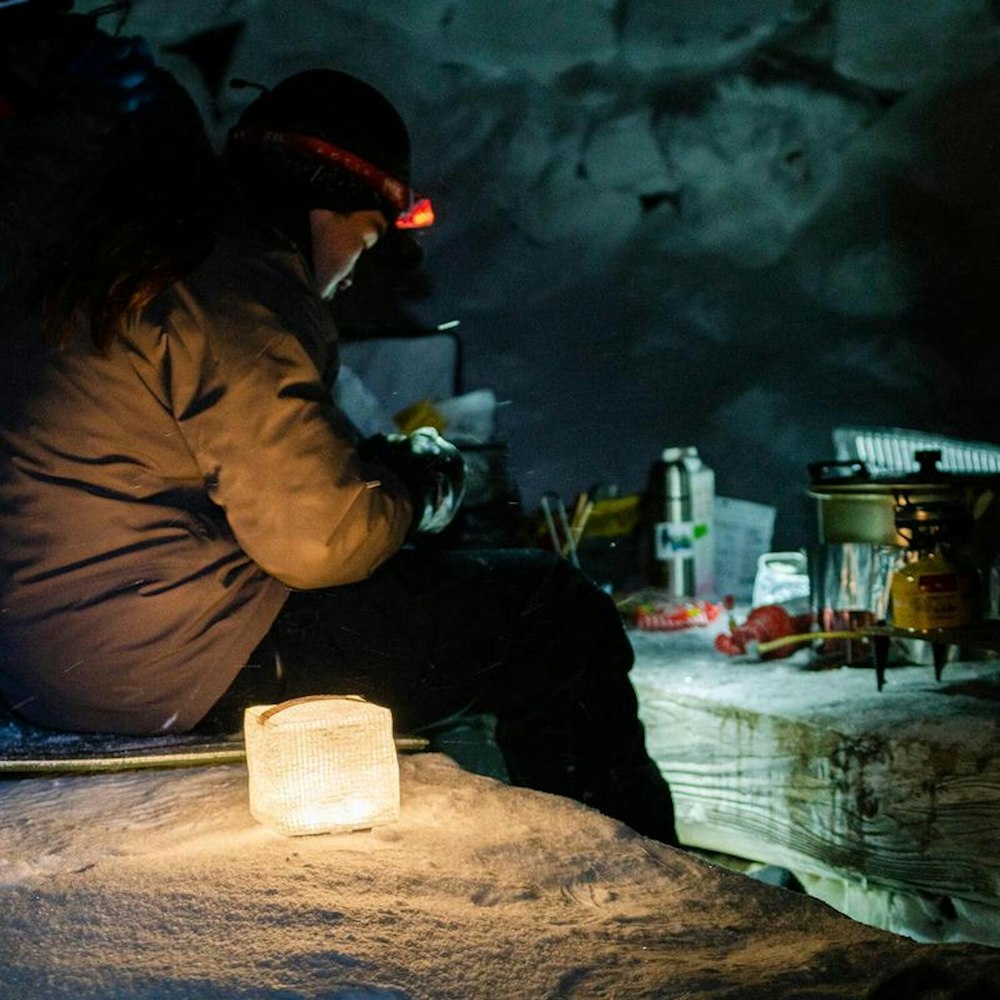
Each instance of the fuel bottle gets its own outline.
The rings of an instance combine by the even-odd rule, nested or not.
[[[896,505],[895,520],[899,534],[909,542],[893,574],[891,584],[891,619],[894,627],[924,633],[974,624],[978,620],[980,600],[978,574],[955,552],[955,534],[960,525],[961,514],[953,503],[923,503]]]

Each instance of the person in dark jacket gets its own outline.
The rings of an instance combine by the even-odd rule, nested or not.
[[[41,313],[8,295],[1,317],[5,352],[0,458],[0,690],[14,710],[41,726],[85,731],[146,734],[208,726],[233,730],[247,705],[318,693],[358,694],[390,708],[400,732],[436,734],[472,713],[495,719],[495,739],[509,781],[581,800],[664,842],[676,843],[670,791],[647,752],[629,672],[633,653],[612,599],[560,557],[539,551],[467,552],[414,544],[447,526],[463,495],[463,467],[459,452],[432,430],[362,440],[332,405],[328,379],[336,370],[336,334],[326,302],[348,281],[358,258],[406,221],[417,200],[410,186],[410,135],[392,104],[372,86],[344,73],[314,70],[294,75],[253,101],[231,132],[222,161],[192,180],[190,203],[179,202],[177,182],[163,198],[125,199],[68,254],[63,275],[40,283]]]

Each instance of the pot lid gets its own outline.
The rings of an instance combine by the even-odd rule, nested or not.
[[[822,498],[835,496],[864,497],[886,497],[904,494],[912,497],[949,499],[954,496],[963,484],[978,477],[961,476],[940,470],[937,465],[941,458],[941,451],[915,451],[918,469],[911,473],[882,477],[873,477],[862,459],[826,461],[811,463],[808,468],[812,482],[808,491],[810,496]]]

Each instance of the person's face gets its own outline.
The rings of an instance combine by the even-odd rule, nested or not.
[[[387,229],[388,222],[380,210],[370,209],[343,214],[325,209],[312,209],[310,213],[310,225],[312,241],[313,269],[317,290],[323,299],[330,300],[340,287],[348,287],[355,266],[362,253],[375,245]]]

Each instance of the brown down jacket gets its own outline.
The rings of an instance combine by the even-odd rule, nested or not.
[[[299,253],[255,228],[239,226],[223,235],[205,263],[158,298],[103,357],[95,354],[85,333],[61,351],[41,348],[37,332],[17,309],[0,309],[0,335],[5,353],[0,401],[0,690],[10,704],[32,721],[65,729],[138,733],[186,729],[196,724],[226,689],[276,618],[289,589],[333,586],[363,579],[402,545],[412,512],[402,485],[387,469],[362,465],[321,377],[336,350],[334,326]]]

